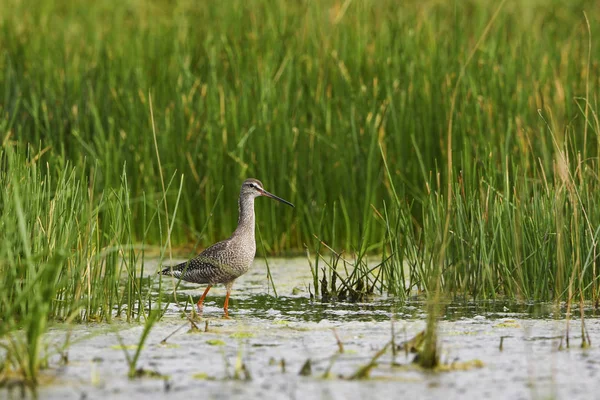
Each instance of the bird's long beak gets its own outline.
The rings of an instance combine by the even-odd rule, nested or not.
[[[263,189],[260,190],[261,195],[272,198],[288,205],[292,207],[294,207],[294,205],[290,202],[283,199],[270,193]]]

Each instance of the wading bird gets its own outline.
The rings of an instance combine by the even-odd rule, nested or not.
[[[230,238],[215,244],[207,248],[196,257],[186,262],[163,269],[160,274],[171,276],[189,282],[208,285],[197,304],[198,311],[202,313],[202,305],[209,291],[213,285],[223,283],[226,288],[226,296],[224,304],[224,317],[228,319],[228,304],[233,281],[248,271],[253,262],[256,253],[254,199],[260,196],[271,197],[294,208],[293,204],[266,191],[259,179],[246,179],[242,184],[238,203],[239,209],[238,226]]]

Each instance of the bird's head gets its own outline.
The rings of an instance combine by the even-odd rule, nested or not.
[[[293,204],[285,200],[266,191],[263,187],[262,183],[258,179],[249,178],[244,181],[242,185],[241,192],[241,197],[250,196],[253,198],[260,196],[265,196],[277,200],[290,206],[294,208]]]

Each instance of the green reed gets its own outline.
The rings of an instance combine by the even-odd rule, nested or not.
[[[35,383],[40,369],[45,365],[49,353],[43,349],[42,335],[53,321],[81,322],[98,321],[110,321],[116,317],[136,322],[150,310],[146,309],[149,291],[142,278],[140,268],[145,259],[133,239],[131,205],[134,201],[129,197],[128,178],[124,170],[118,187],[99,194],[95,189],[96,174],[88,175],[85,168],[75,168],[68,163],[60,164],[41,163],[37,154],[18,145],[4,147],[0,152],[0,224],[2,232],[0,247],[0,274],[3,278],[0,289],[0,336],[5,353],[0,382],[5,374],[15,371],[29,383]]]
[[[457,297],[488,299],[503,297],[531,300],[573,299],[574,293],[580,293],[587,299],[598,299],[598,247],[600,218],[598,189],[597,159],[584,160],[575,153],[571,159],[567,152],[557,148],[553,170],[546,172],[540,164],[530,175],[518,171],[525,155],[507,161],[505,168],[517,171],[515,180],[510,180],[507,173],[494,173],[496,167],[487,162],[475,163],[472,167],[457,171],[457,178],[452,184],[454,196],[449,210],[444,196],[446,189],[437,182],[427,181],[430,192],[414,203],[399,201],[384,208],[387,231],[386,249],[393,254],[392,260],[385,266],[385,277],[390,289],[402,295],[422,290],[429,291],[430,274],[435,270],[439,255],[443,254],[440,285],[443,291]],[[446,219],[449,224],[445,253],[442,253],[442,230]],[[411,218],[416,208],[420,209],[421,216],[419,220]],[[547,176],[555,176],[551,182]]]
[[[266,188],[298,205],[297,214],[259,203],[257,207],[268,252],[298,251],[313,233],[322,209],[338,204],[345,218],[337,218],[335,228],[341,248],[350,249],[364,237],[367,243],[381,242],[385,231],[381,225],[371,225],[372,208],[390,200],[378,147],[384,148],[399,197],[418,201],[426,192],[422,175],[436,170],[446,184],[448,147],[466,167],[487,159],[511,181],[516,173],[527,174],[540,163],[552,174],[553,145],[537,112],[540,108],[559,138],[567,125],[577,134],[576,144],[584,159],[597,156],[597,138],[578,111],[582,106],[590,119],[597,108],[592,94],[598,91],[598,70],[593,56],[588,70],[588,31],[583,14],[586,10],[593,32],[600,14],[593,2],[544,0],[507,3],[465,70],[456,93],[451,147],[446,144],[446,132],[456,80],[495,9],[494,1],[421,2],[400,4],[391,0],[277,2],[229,0],[224,2],[156,1],[148,3],[45,1],[8,0],[0,11],[0,112],[10,123],[10,139],[49,149],[41,159],[56,157],[70,160],[74,166],[96,170],[96,192],[118,186],[125,166],[132,198],[145,194],[147,204],[154,204],[162,192],[148,112],[150,92],[153,96],[158,145],[165,175],[185,174],[181,208],[173,233],[175,244],[195,241],[199,228],[210,219],[202,246],[227,236],[236,224],[235,196],[243,179],[251,175],[263,180]],[[134,235],[139,241],[144,231],[142,202],[131,203]],[[531,153],[516,169],[501,169],[506,160],[519,152]],[[219,189],[228,194],[208,218]],[[158,242],[159,231],[154,225],[146,235],[151,242]],[[598,41],[591,40],[591,54],[598,54]],[[590,98],[589,108],[581,98]]]

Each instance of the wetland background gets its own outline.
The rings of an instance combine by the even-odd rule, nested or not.
[[[574,302],[582,312],[597,305],[600,290],[597,278],[598,237],[600,230],[598,68],[600,7],[593,1],[447,1],[398,2],[389,0],[264,1],[43,1],[7,0],[0,3],[0,321],[2,382],[15,375],[32,384],[49,364],[44,334],[56,323],[101,323],[122,320],[151,328],[173,301],[157,295],[146,261],[188,257],[232,232],[237,221],[236,202],[242,180],[257,177],[270,190],[297,205],[294,212],[258,200],[259,256],[306,254],[306,298],[364,302],[375,296],[390,296],[402,302],[420,295],[431,300],[549,302],[569,316]],[[425,311],[433,322],[440,316],[433,305]],[[264,280],[264,287],[277,288],[277,282]]]

